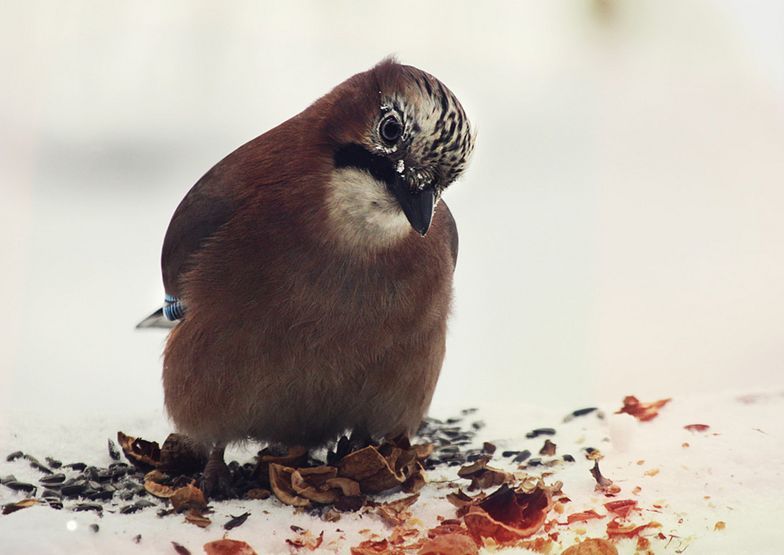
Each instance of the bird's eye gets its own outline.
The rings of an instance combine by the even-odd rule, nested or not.
[[[393,116],[389,115],[380,122],[379,127],[379,134],[384,141],[390,144],[396,143],[400,138],[402,136],[403,128],[402,124]]]

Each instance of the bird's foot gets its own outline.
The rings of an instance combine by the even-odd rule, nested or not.
[[[231,497],[235,493],[233,487],[231,474],[224,460],[224,453],[225,447],[221,446],[216,446],[211,450],[208,461],[204,469],[202,489],[209,499],[226,499]]]
[[[356,451],[372,445],[377,444],[373,440],[371,436],[365,432],[353,431],[350,436],[348,440],[348,452]]]
[[[328,464],[336,464],[350,453],[375,444],[370,435],[362,432],[353,431],[349,436],[342,436],[336,443],[332,449],[327,452],[327,460]]]

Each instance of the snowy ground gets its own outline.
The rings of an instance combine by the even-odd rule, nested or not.
[[[603,503],[609,500],[594,492],[594,482],[581,449],[588,446],[599,448],[605,456],[601,463],[603,473],[622,488],[617,499],[635,498],[643,509],[637,517],[640,522],[657,521],[662,527],[643,532],[655,553],[774,553],[781,553],[784,536],[775,521],[784,511],[784,502],[780,495],[784,481],[784,388],[758,394],[720,394],[698,397],[675,397],[654,420],[642,423],[627,415],[612,414],[621,404],[601,407],[605,419],[592,414],[563,423],[563,417],[576,407],[494,406],[488,403],[468,419],[482,419],[486,424],[477,439],[493,442],[498,446],[492,465],[514,470],[500,454],[504,449],[529,449],[536,454],[544,438],[525,439],[525,433],[535,427],[555,427],[558,455],[573,454],[577,461],[545,469],[554,473],[547,481],[563,480],[563,491],[572,501],[557,518],[592,508],[604,516]],[[291,524],[324,536],[323,552],[344,553],[373,534],[385,538],[391,531],[374,513],[345,514],[334,524],[296,511],[274,499],[214,503],[213,523],[205,530],[184,522],[182,516],[156,517],[157,506],[131,515],[71,512],[68,501],[64,510],[35,506],[0,517],[0,553],[173,553],[172,540],[199,554],[204,543],[224,537],[223,522],[248,510],[252,515],[243,525],[227,533],[227,537],[246,541],[260,553],[290,553],[286,540],[295,538]],[[32,406],[29,414],[16,413],[0,424],[0,445],[7,451],[20,449],[39,458],[53,456],[65,462],[80,461],[97,465],[109,464],[105,441],[119,429],[145,438],[162,440],[170,429],[162,415],[69,421],[67,415],[55,420],[36,416]],[[424,530],[435,525],[437,516],[454,517],[454,509],[443,497],[455,489],[444,482],[457,478],[452,469],[429,473],[429,482],[412,511]],[[559,542],[551,550],[557,554],[577,537],[603,537],[607,518],[559,527]],[[23,459],[7,463],[3,452],[0,475],[14,474],[20,480],[35,482],[42,476]],[[0,486],[0,504],[21,500],[25,496]],[[618,544],[620,553],[635,553],[635,542],[626,539]],[[689,432],[683,426],[697,423],[711,426],[706,432]],[[254,450],[231,452],[232,457],[250,461]],[[654,538],[661,531],[667,541]],[[717,531],[718,521],[727,526]],[[99,524],[97,533],[89,525]],[[464,488],[466,480],[456,480]]]

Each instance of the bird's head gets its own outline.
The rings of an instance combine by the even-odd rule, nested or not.
[[[372,69],[348,79],[323,99],[331,106],[324,119],[324,127],[333,151],[334,170],[328,186],[330,211],[357,240],[388,242],[413,230],[424,236],[430,227],[434,212],[444,190],[458,178],[465,169],[474,147],[475,135],[460,103],[450,90],[434,77],[416,68],[385,60]]]

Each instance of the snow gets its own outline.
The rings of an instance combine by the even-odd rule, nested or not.
[[[784,388],[760,394],[729,393],[675,397],[652,422],[639,422],[629,415],[612,413],[621,403],[603,405],[600,411],[563,422],[563,417],[576,407],[484,404],[470,419],[482,419],[486,424],[476,439],[497,444],[493,465],[514,470],[500,455],[504,449],[531,449],[535,457],[545,438],[526,439],[525,433],[536,427],[555,427],[558,456],[571,453],[577,461],[545,469],[554,472],[546,481],[562,480],[564,493],[571,499],[565,514],[594,508],[603,515],[605,498],[594,491],[594,481],[588,470],[592,464],[580,450],[588,445],[602,450],[601,471],[622,488],[619,499],[634,498],[642,508],[641,521],[655,520],[663,526],[650,532],[674,536],[669,542],[654,540],[652,544],[655,553],[675,553],[686,548],[691,553],[780,553],[784,537],[776,521],[784,512],[780,484],[784,483],[784,418]],[[187,523],[178,514],[159,519],[156,506],[131,515],[73,512],[66,507],[59,511],[39,505],[0,517],[0,553],[173,553],[172,540],[199,554],[204,543],[226,536],[248,542],[259,553],[290,553],[286,540],[296,537],[290,526],[299,526],[316,534],[325,531],[321,553],[342,553],[369,537],[367,530],[383,537],[391,530],[373,513],[345,514],[333,524],[270,500],[215,502],[211,525],[204,530]],[[111,419],[62,416],[56,423],[32,411],[11,414],[0,426],[0,443],[5,451],[20,450],[40,458],[52,456],[66,462],[80,461],[101,466],[110,463],[105,440],[120,430],[149,439],[162,440],[170,429],[162,414]],[[424,530],[437,524],[436,515],[454,516],[454,509],[443,497],[453,489],[444,482],[457,478],[454,469],[433,471],[413,510]],[[604,536],[605,519],[560,528],[564,548],[578,537]],[[14,474],[21,480],[36,482],[41,475],[21,459],[8,463],[2,457],[0,475]],[[226,533],[221,525],[231,517],[247,511],[252,514],[242,526]],[[25,498],[22,494],[0,486],[0,504]],[[230,457],[251,461],[256,445],[230,451]],[[707,432],[689,432],[683,426],[696,423],[709,424]],[[634,553],[634,542],[626,540],[619,543],[620,553]],[[724,530],[713,529],[719,520],[727,523]],[[100,525],[97,533],[90,529],[91,523]],[[580,527],[586,531],[582,536],[574,535]],[[639,485],[639,496],[631,493]],[[132,538],[142,535],[138,545]]]

